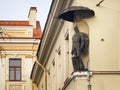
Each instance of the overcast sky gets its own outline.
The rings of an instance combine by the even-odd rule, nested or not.
[[[41,28],[44,29],[44,27],[48,14],[52,0],[1,0],[0,5],[0,13],[1,11],[0,16],[0,20],[28,20],[28,15],[30,7],[37,7],[37,20],[40,21],[41,25]]]

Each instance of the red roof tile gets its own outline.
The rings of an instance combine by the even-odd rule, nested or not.
[[[30,26],[29,21],[13,21],[5,20],[1,20],[0,23],[1,26]]]
[[[40,29],[33,29],[33,37],[39,39],[42,37],[42,33]]]
[[[41,27],[39,21],[37,21],[36,24],[36,30],[34,27],[33,32],[33,37],[36,38],[41,38],[42,36],[42,32]]]

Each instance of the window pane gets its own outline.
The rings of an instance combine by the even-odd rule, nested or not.
[[[9,61],[9,77],[10,79],[8,80],[21,80],[21,59],[19,58],[10,58]]]
[[[10,80],[14,80],[14,76],[15,78],[14,73],[14,68],[10,68]]]
[[[10,60],[10,66],[20,66],[21,62],[21,60]]]
[[[20,68],[16,68],[16,80],[20,80]]]

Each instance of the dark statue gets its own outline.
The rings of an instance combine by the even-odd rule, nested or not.
[[[72,38],[72,51],[71,52],[72,56],[72,60],[74,71],[78,71],[85,70],[85,67],[82,60],[82,57],[87,56],[88,52],[89,42],[89,38],[87,34],[82,32],[79,32],[79,30],[77,26],[75,26],[74,29],[75,33]]]

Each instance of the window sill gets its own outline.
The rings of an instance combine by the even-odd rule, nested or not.
[[[26,82],[26,80],[16,81],[5,80],[7,81],[5,82]]]

